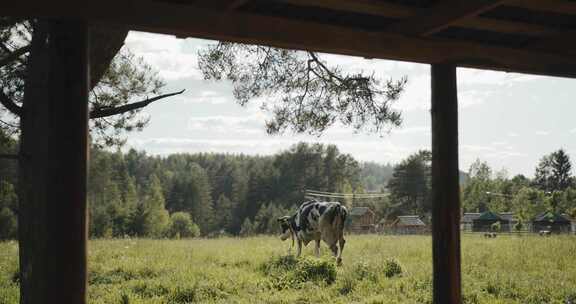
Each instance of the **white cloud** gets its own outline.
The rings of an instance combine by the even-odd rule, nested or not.
[[[212,116],[196,117],[189,118],[187,128],[190,131],[195,131],[214,132],[226,134],[242,133],[257,134],[265,134],[264,127],[265,118],[261,115],[239,116],[233,116],[216,115]]]
[[[130,32],[126,40],[126,45],[135,53],[144,58],[145,62],[158,70],[161,77],[168,81],[188,77],[190,77],[201,80],[202,76],[197,66],[197,52],[189,53],[183,51],[184,40],[175,38],[174,36],[136,32]]]
[[[491,145],[498,146],[504,146],[508,144],[508,142],[506,141],[494,141],[496,142],[492,142]]]
[[[521,136],[517,133],[513,132],[508,132],[507,135],[509,137],[516,137]]]
[[[205,103],[217,105],[216,104],[232,103],[233,101],[231,94],[223,92],[212,91],[208,89],[207,90],[201,91],[194,96],[190,96],[186,101],[186,103]]]
[[[538,80],[542,79],[543,77],[534,75],[530,75],[514,73],[510,73],[497,71],[484,70],[467,68],[459,68],[457,78],[459,86],[478,85],[510,86],[515,83]]]
[[[402,128],[398,129],[395,129],[390,132],[392,134],[425,134],[423,135],[431,134],[431,127],[429,126],[413,126],[411,127]]]
[[[542,136],[546,136],[550,134],[548,131],[538,130],[540,131],[536,131],[535,134],[538,135]]]

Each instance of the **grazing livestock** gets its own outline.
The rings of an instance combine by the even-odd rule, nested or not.
[[[278,219],[282,229],[281,240],[285,240],[290,237],[297,240],[297,256],[301,256],[302,244],[306,245],[313,240],[315,241],[315,252],[318,257],[320,253],[320,241],[323,240],[328,246],[337,259],[337,263],[340,264],[345,242],[343,235],[344,224],[348,213],[346,208],[337,202],[327,202],[309,201],[302,204],[294,215],[290,216],[285,216]]]
[[[551,231],[549,230],[540,230],[539,233],[540,236],[549,236],[551,235]]]
[[[484,233],[484,237],[487,238],[496,238],[497,236],[497,234],[493,232],[487,232],[489,233]]]

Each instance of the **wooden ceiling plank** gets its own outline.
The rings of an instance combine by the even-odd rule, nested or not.
[[[544,26],[519,22],[500,20],[496,19],[475,17],[476,18],[469,18],[457,21],[452,25],[455,26],[473,29],[490,31],[508,34],[515,34],[531,36],[544,36],[556,34],[558,32],[554,29]]]
[[[0,9],[7,15],[16,16],[31,15],[49,17],[59,17],[86,18],[98,24],[129,26],[131,29],[183,36],[239,42],[366,57],[425,63],[436,63],[449,62],[467,67],[576,78],[576,56],[569,53],[576,49],[572,42],[567,44],[565,49],[534,50],[525,48],[520,49],[492,46],[480,43],[453,40],[445,41],[429,38],[408,37],[396,34],[369,32],[350,28],[276,17],[258,16],[242,12],[205,9],[192,6],[169,3],[141,1],[137,3],[131,1],[116,3],[114,11],[110,11],[109,7],[115,3],[111,0],[103,0],[96,2],[70,4],[65,0],[44,1],[20,0],[16,5],[0,3]]]
[[[421,10],[417,15],[394,24],[387,28],[387,31],[398,33],[410,36],[428,36],[443,30],[455,24],[455,23],[480,14],[502,4],[506,0],[461,0],[459,1],[442,1],[430,8]]]
[[[531,43],[525,46],[526,49],[531,50],[556,50],[559,52],[565,52],[571,54],[576,57],[576,31],[572,30],[569,30],[546,37],[542,39],[535,40]]]
[[[291,4],[301,6],[315,7],[359,13],[382,16],[393,18],[405,18],[414,16],[418,9],[382,1],[370,0],[277,0],[277,1]]]
[[[251,0],[232,0],[230,4],[227,7],[228,10],[235,10],[244,5],[248,3]]]
[[[358,0],[354,1],[342,0],[276,0],[283,2],[306,7],[308,6],[341,10],[351,12],[401,19],[414,17],[422,13],[422,9],[398,5],[380,1],[368,0]],[[476,18],[466,18],[457,20],[451,25],[455,26],[473,29],[499,32],[513,34],[520,34],[536,36],[547,35],[555,32],[554,30],[543,26],[513,21],[508,21],[486,18],[474,17]]]
[[[548,12],[562,14],[569,14],[576,15],[576,2],[572,1],[562,0],[508,0],[507,5],[538,11]]]
[[[426,38],[415,38],[396,34],[367,32],[339,26],[325,25],[303,21],[291,20],[284,18],[260,16],[237,12],[221,13],[210,10],[170,5],[151,5],[144,8],[140,6],[141,14],[116,17],[104,14],[101,21],[124,24],[128,23],[133,29],[184,36],[267,45],[271,46],[342,54],[375,58],[425,63],[435,63],[450,62],[467,67],[576,78],[576,57],[562,53],[553,53],[545,51],[531,51],[484,45],[479,43],[455,41],[442,41]],[[149,18],[152,14],[156,18]]]

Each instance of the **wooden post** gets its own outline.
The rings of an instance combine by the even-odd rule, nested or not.
[[[20,201],[19,224],[21,295],[21,303],[41,304],[45,303],[82,304],[86,302],[86,264],[87,228],[86,197],[88,146],[88,88],[89,84],[88,67],[88,28],[85,22],[69,20],[40,20],[35,24],[25,90],[22,121],[20,171]]]
[[[458,116],[456,66],[451,64],[432,64],[431,69],[431,90],[432,141],[432,201],[433,205],[432,220],[433,254],[433,299],[435,304],[461,304],[460,233],[459,229],[460,211],[460,199],[458,153]]]

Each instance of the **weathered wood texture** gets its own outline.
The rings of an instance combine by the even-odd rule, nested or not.
[[[416,1],[336,0],[276,0],[272,1],[252,0],[200,0],[196,1],[144,0],[136,2],[114,2],[110,0],[71,3],[60,0],[43,1],[22,0],[8,5],[0,5],[5,14],[18,15],[24,13],[45,16],[80,16],[98,25],[112,25],[139,30],[176,35],[180,37],[195,37],[360,56],[434,64],[434,63],[451,62],[459,66],[486,69],[576,78],[576,23],[572,21],[576,14],[576,2],[563,0],[456,0],[429,6],[409,5]]]
[[[457,94],[456,67],[451,64],[433,64],[431,69],[432,103],[431,111],[432,119],[432,204],[433,271],[434,304],[461,304],[460,230],[459,232],[460,212],[460,201],[458,151],[458,117]]]
[[[21,303],[29,304],[58,303],[85,304],[86,278],[86,250],[87,230],[86,201],[88,142],[88,27],[84,21],[52,21],[40,20],[35,27],[23,106],[20,169],[20,200],[19,227],[21,290]]]

